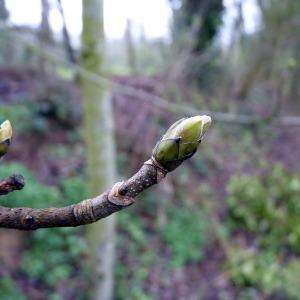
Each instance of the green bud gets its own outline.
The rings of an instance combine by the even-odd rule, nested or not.
[[[10,121],[7,120],[0,124],[0,159],[6,154],[10,146],[12,139],[12,129]]]
[[[185,160],[190,158],[195,154],[200,143],[207,130],[211,123],[211,118],[208,116],[196,116],[194,117],[184,118],[174,123],[158,142],[152,152],[152,154],[156,161],[165,169],[170,172],[177,168]]]

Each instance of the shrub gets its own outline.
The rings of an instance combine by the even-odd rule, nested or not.
[[[244,236],[245,243],[231,246],[227,264],[232,281],[237,284],[248,286],[256,286],[264,293],[268,295],[283,295],[298,300],[300,289],[295,280],[300,277],[300,262],[296,255],[300,248],[300,231],[299,222],[300,204],[299,200],[300,190],[300,174],[291,174],[281,164],[276,164],[266,175],[259,175],[240,174],[231,178],[227,188],[229,195],[227,199],[229,214],[228,221],[233,235],[238,234]]]

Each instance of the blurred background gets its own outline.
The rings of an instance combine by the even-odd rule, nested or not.
[[[0,178],[8,177],[13,173],[22,173],[27,182],[24,190],[0,197],[1,205],[35,207],[64,206],[79,202],[89,196],[87,162],[90,155],[85,125],[93,118],[84,107],[86,92],[82,82],[88,82],[108,94],[112,105],[112,113],[105,116],[114,123],[115,159],[106,159],[116,170],[113,182],[130,177],[149,158],[156,142],[169,126],[181,117],[202,114],[209,114],[214,121],[196,155],[169,175],[161,184],[141,194],[134,205],[116,214],[116,221],[110,234],[115,242],[114,264],[110,266],[114,283],[110,299],[300,299],[300,249],[300,83],[300,2],[292,0],[208,0],[104,1],[105,58],[102,50],[101,72],[89,69],[83,58],[88,46],[80,37],[85,19],[82,9],[88,1],[72,0],[0,0],[0,123],[9,118],[13,126],[14,138],[11,148],[0,164]],[[2,299],[90,299],[88,292],[91,271],[87,264],[90,254],[88,237],[89,226],[79,228],[42,229],[32,232],[0,229],[0,294]]]

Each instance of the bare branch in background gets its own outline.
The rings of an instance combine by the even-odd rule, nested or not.
[[[188,105],[184,106],[176,103],[173,103],[166,99],[142,90],[126,85],[114,82],[104,77],[98,75],[87,70],[76,64],[69,62],[55,54],[49,52],[21,36],[21,35],[11,31],[8,35],[17,41],[28,46],[33,52],[54,64],[62,64],[74,70],[81,76],[92,82],[102,85],[107,85],[112,87],[114,91],[124,95],[136,97],[143,101],[150,103],[160,108],[171,112],[179,116],[190,115],[210,115],[215,121],[220,122],[244,125],[254,125],[265,122],[266,117],[264,116],[239,114],[234,114],[225,112],[203,111]],[[300,118],[295,116],[278,116],[270,121],[268,117],[268,123],[281,126],[300,126]]]
[[[64,43],[66,50],[67,55],[70,62],[73,63],[77,63],[77,61],[75,55],[74,50],[71,44],[70,37],[68,30],[67,31],[66,21],[63,8],[62,5],[61,0],[57,0],[59,10],[62,18],[63,24],[63,31]]]

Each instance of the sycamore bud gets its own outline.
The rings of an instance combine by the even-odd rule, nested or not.
[[[158,142],[152,152],[152,154],[155,159],[164,169],[168,171],[172,171],[182,164],[183,161],[193,156],[196,152],[201,140],[206,132],[211,123],[211,118],[208,116],[196,116],[194,117],[184,118],[174,123]]]
[[[0,159],[6,154],[10,146],[12,139],[12,129],[10,121],[7,120],[0,124]]]

